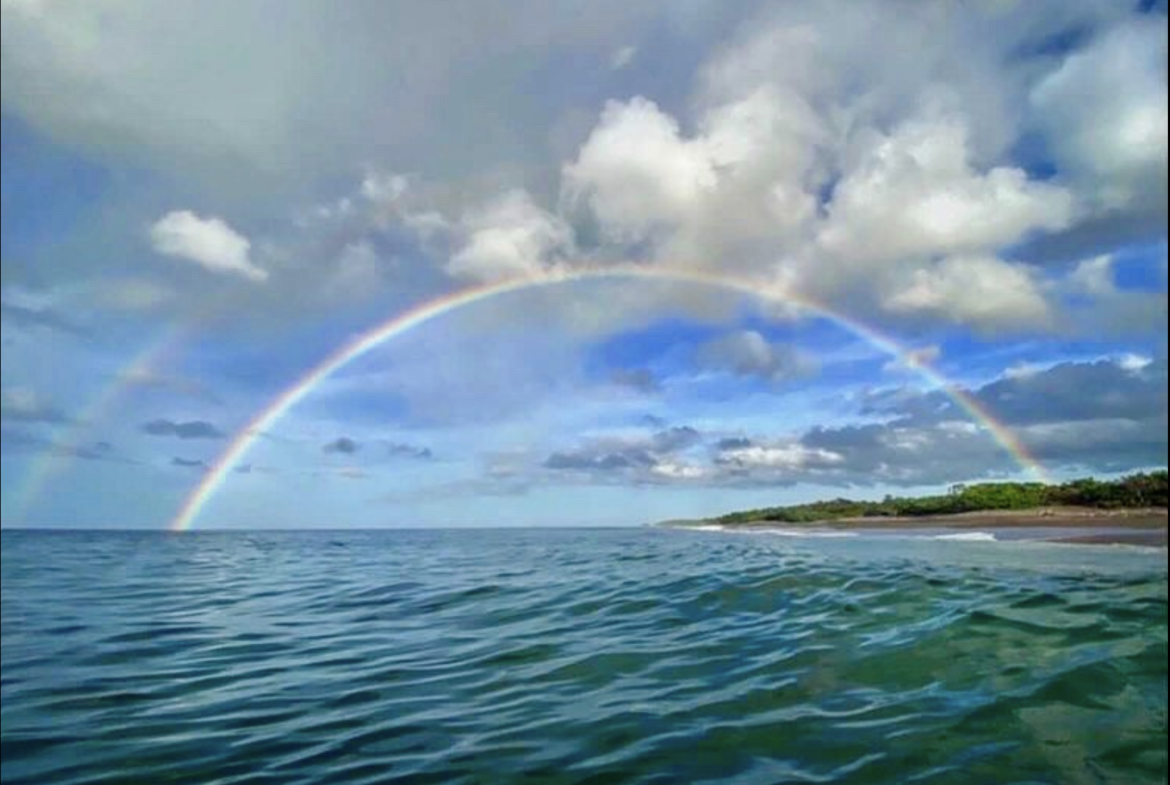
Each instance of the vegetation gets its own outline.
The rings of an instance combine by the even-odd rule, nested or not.
[[[809,523],[849,518],[910,517],[940,516],[980,511],[1021,510],[1053,506],[1072,506],[1099,509],[1167,508],[1168,471],[1135,474],[1115,480],[1080,479],[1061,484],[1003,482],[953,486],[947,495],[912,498],[887,496],[883,501],[857,501],[843,498],[800,505],[767,508],[731,513],[714,519],[720,524],[740,524],[755,522]]]

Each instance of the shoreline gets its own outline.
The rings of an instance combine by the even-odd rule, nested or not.
[[[962,534],[974,530],[1034,535],[1022,539],[1072,544],[1099,545],[1125,544],[1167,548],[1167,510],[1158,508],[1113,510],[1053,507],[1024,510],[990,510],[939,516],[870,517],[833,519],[804,523],[764,520],[725,524],[715,519],[681,522],[667,522],[661,525],[674,528],[693,528],[716,527],[725,531],[780,529],[793,532],[807,530],[811,533],[830,531],[887,533],[918,530],[940,530]]]

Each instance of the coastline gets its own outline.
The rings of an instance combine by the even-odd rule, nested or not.
[[[989,510],[938,516],[855,517],[800,523],[769,520],[750,521],[741,523],[723,523],[716,519],[666,522],[659,525],[669,528],[716,528],[727,531],[779,529],[796,532],[850,532],[895,533],[899,531],[933,530],[960,534],[977,530],[1030,536],[1009,538],[1075,544],[1108,545],[1116,544],[1167,547],[1168,510],[1159,508],[1107,510],[1071,507],[1046,507],[1023,510]]]

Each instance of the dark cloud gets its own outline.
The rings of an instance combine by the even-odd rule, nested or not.
[[[1164,359],[1148,363],[1102,360],[1093,362],[1067,362],[1048,369],[1008,375],[968,392],[994,417],[1011,430],[1033,456],[1053,472],[1118,472],[1163,465],[1167,462],[1167,366]],[[866,410],[891,418],[882,424],[813,429],[802,438],[806,446],[834,451],[846,457],[840,472],[858,482],[868,475],[879,481],[909,484],[946,482],[953,479],[991,476],[1019,469],[1009,455],[984,429],[976,427],[962,407],[941,393],[918,394],[901,390],[872,395]]]
[[[1066,362],[1048,369],[1012,373],[968,392],[999,421],[1018,426],[1071,421],[1117,419],[1141,420],[1165,413],[1167,405],[1167,366],[1165,360],[1152,361],[1141,368],[1122,361],[1100,360],[1093,362]],[[943,392],[920,393],[908,387],[872,392],[866,398],[862,413],[895,418],[900,425],[927,425],[967,417],[965,410]]]
[[[143,432],[153,436],[171,436],[182,439],[221,439],[226,435],[210,422],[200,420],[179,422],[166,419],[155,419],[144,424],[140,427]]]
[[[696,351],[695,361],[701,368],[747,377],[754,377],[777,383],[813,375],[817,370],[817,364],[789,344],[770,341],[760,333],[752,330],[740,330],[709,341],[699,346]]]
[[[170,465],[181,468],[193,468],[204,469],[208,467],[205,461],[197,459],[190,459],[179,457],[173,457]]]
[[[682,452],[702,442],[702,434],[690,426],[677,426],[657,431],[645,437],[637,438],[598,440],[570,450],[554,452],[543,462],[544,468],[556,471],[585,472],[595,472],[602,475],[610,475],[620,472],[635,474],[651,469],[672,454]]]
[[[698,464],[691,448],[702,443],[702,433],[686,427],[661,430],[640,441],[588,443],[576,449],[552,453],[543,467],[593,482],[676,482],[731,487],[784,487],[802,483],[836,486],[922,486],[1016,475],[1022,469],[1016,458],[980,423],[973,422],[968,412],[942,393],[922,393],[906,388],[870,394],[863,411],[884,421],[812,428],[799,435],[761,434],[720,438],[709,443],[704,463]],[[968,392],[1006,425],[1044,467],[1055,474],[1124,472],[1167,464],[1167,374],[1165,361],[1144,362],[1129,360],[1065,363],[1046,370],[1010,374]],[[685,454],[690,458],[680,463],[671,456]]]
[[[698,443],[702,437],[699,431],[689,426],[677,426],[656,432],[651,438],[650,449],[656,453],[672,453],[684,450]]]
[[[99,441],[76,444],[69,444],[54,440],[21,427],[4,427],[0,433],[0,441],[5,451],[23,452],[28,451],[45,451],[59,457],[91,461],[101,461],[134,465],[141,465],[138,461],[120,454],[113,444],[107,441]]]
[[[753,446],[752,440],[745,437],[726,437],[715,442],[714,446],[715,450],[720,452],[747,448]]]
[[[639,392],[649,394],[661,392],[661,385],[659,381],[649,369],[643,368],[635,368],[633,369],[615,369],[610,376],[611,382],[619,386],[629,388]]]
[[[0,419],[7,422],[36,423],[53,425],[67,423],[73,421],[62,410],[43,401],[31,399],[27,400],[11,400],[6,397],[0,405]]]
[[[429,460],[433,458],[433,453],[430,448],[410,444],[398,443],[389,443],[387,446],[387,452],[393,458],[401,458],[417,460]]]
[[[360,444],[351,438],[343,436],[335,439],[322,446],[322,450],[328,454],[335,454],[352,455],[356,453],[360,450]]]

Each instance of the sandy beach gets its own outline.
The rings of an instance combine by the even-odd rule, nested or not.
[[[1002,534],[1011,539],[1030,539],[1079,544],[1127,544],[1158,547],[1167,547],[1167,510],[1158,508],[1111,510],[1070,507],[1049,507],[1018,511],[983,511],[943,516],[905,517],[872,517],[848,518],[809,523],[791,523],[763,520],[737,524],[720,524],[716,521],[706,522],[729,530],[759,528],[810,529],[883,532],[903,530],[953,530],[958,533],[976,530]]]

